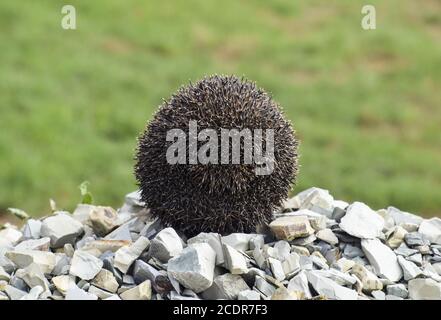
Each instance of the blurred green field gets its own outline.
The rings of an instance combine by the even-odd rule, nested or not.
[[[441,0],[404,0],[370,1],[377,8],[377,30],[365,31],[360,28],[361,8],[367,2],[352,0],[294,0],[154,1],[70,1],[77,9],[77,30],[63,30],[60,26],[62,1],[47,0],[33,1],[0,1],[0,213],[8,207],[19,207],[37,216],[49,211],[48,198],[55,199],[59,207],[71,210],[80,199],[78,185],[87,179],[97,202],[117,207],[121,204],[124,194],[136,188],[132,170],[136,137],[159,104],[181,85],[211,73],[244,75],[272,93],[292,120],[302,141],[300,177],[294,192],[313,186],[327,187],[336,198],[362,201],[377,209],[390,205],[427,216],[441,214]]]

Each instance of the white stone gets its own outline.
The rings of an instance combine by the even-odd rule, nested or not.
[[[208,243],[216,253],[216,265],[220,265],[224,263],[224,259],[223,250],[221,242],[221,236],[217,233],[201,233],[196,236],[187,240],[187,244],[190,245],[197,243]]]
[[[51,272],[55,266],[56,262],[56,258],[54,254],[48,251],[30,250],[16,250],[14,251],[10,251],[6,252],[5,256],[12,261],[16,265],[20,268],[24,268],[28,266],[33,263],[35,263],[39,265],[43,273],[47,274]]]
[[[41,236],[41,230],[42,222],[38,220],[32,219],[28,219],[25,224],[23,230],[23,237],[26,239],[39,239]]]
[[[290,244],[286,241],[282,240],[275,242],[273,249],[274,248],[276,254],[275,258],[276,258],[281,261],[282,261],[286,260],[289,256],[290,254],[291,248]]]
[[[283,260],[282,265],[283,270],[286,276],[298,272],[300,269],[300,256],[295,252],[291,252],[285,260]]]
[[[168,227],[160,231],[151,242],[150,251],[151,256],[156,258],[163,262],[167,262],[169,259],[178,255],[182,252],[183,248],[182,241],[181,239],[173,228]]]
[[[312,295],[309,288],[307,276],[305,271],[301,271],[289,281],[287,288],[289,291],[293,291],[302,292],[305,296],[307,299],[312,298]]]
[[[114,261],[114,266],[118,269],[124,273],[128,273],[127,272],[133,262],[141,255],[143,251],[147,249],[150,243],[148,239],[142,236],[140,236],[137,241],[130,246],[126,246],[122,247],[116,251]]]
[[[6,272],[2,266],[0,266],[0,281],[3,280],[9,282],[10,278],[10,275]]]
[[[59,276],[53,277],[51,280],[53,284],[54,284],[56,288],[61,294],[65,295],[68,290],[76,286],[75,279],[75,277],[71,275],[61,275]]]
[[[244,252],[250,249],[249,244],[250,240],[259,235],[255,234],[235,233],[233,233],[228,235],[221,238],[222,243],[230,246],[237,250],[243,251]]]
[[[121,299],[124,300],[150,300],[151,298],[152,291],[151,284],[150,280],[146,280],[137,286],[131,289],[129,289],[120,294]]]
[[[334,198],[330,195],[328,191],[320,189],[316,189],[307,196],[302,202],[300,209],[308,209],[312,211],[323,215],[331,219],[334,208]]]
[[[26,295],[19,299],[21,300],[38,300],[39,296],[44,292],[44,289],[40,286],[38,285],[32,288],[31,289],[27,295]]]
[[[377,300],[384,300],[386,299],[386,295],[383,291],[377,290],[375,290],[371,292],[371,295]]]
[[[327,270],[318,270],[314,271],[315,274],[332,280],[336,283],[343,286],[350,286],[354,285],[357,281],[357,279],[353,276],[349,274],[347,274],[335,269],[329,269]]]
[[[4,244],[14,245],[22,238],[23,234],[19,231],[11,227],[9,227],[2,230],[0,230],[0,241],[3,240]],[[1,241],[0,243],[1,245]]]
[[[441,284],[437,282],[432,279],[414,279],[409,281],[408,285],[409,295],[410,298],[416,300],[441,300]]]
[[[45,238],[37,239],[32,239],[26,240],[21,242],[15,246],[15,250],[33,250],[48,251],[50,247],[50,238],[48,237],[43,237]]]
[[[90,280],[94,278],[99,272],[103,266],[103,262],[99,259],[89,253],[81,250],[76,250],[71,262],[70,274],[77,276],[84,280]]]
[[[331,229],[325,228],[327,229],[323,229],[317,232],[316,236],[317,238],[326,242],[332,245],[336,245],[339,241],[338,239],[332,231]]]
[[[49,237],[51,240],[51,246],[55,248],[63,247],[67,243],[73,244],[75,240],[83,231],[83,225],[79,222],[66,213],[61,212],[43,220],[41,231],[41,237]]]
[[[109,271],[105,269],[101,269],[100,271],[95,277],[91,283],[97,287],[110,292],[115,293],[117,292],[119,285],[117,281],[112,272]]]
[[[260,300],[260,294],[257,292],[253,290],[247,289],[248,290],[241,291],[238,295],[237,299],[240,300]]]
[[[314,288],[316,292],[330,299],[335,300],[355,300],[359,297],[356,291],[344,287],[325,277],[317,275],[314,271],[307,271],[307,278],[308,280]]]
[[[268,260],[269,266],[274,277],[276,279],[280,281],[284,280],[285,278],[285,273],[282,264],[279,260],[269,257]]]
[[[248,269],[246,260],[244,256],[238,251],[232,247],[226,244],[223,244],[224,248],[224,255],[226,268],[233,274],[242,274],[247,273]]]
[[[398,256],[398,261],[403,271],[404,280],[408,281],[413,279],[417,277],[422,274],[422,270],[414,263],[405,259],[403,256]]]
[[[24,280],[29,287],[31,288],[35,286],[41,286],[44,290],[45,292],[44,297],[46,297],[51,294],[50,293],[49,288],[49,283],[47,279],[45,277],[39,265],[35,263],[31,263],[30,265],[23,269],[21,269],[17,270],[15,275],[20,278]]]
[[[400,283],[401,284],[388,285],[387,287],[387,291],[388,295],[392,295],[397,296],[403,298],[407,298],[408,294],[408,291],[405,285]]]
[[[393,251],[387,246],[383,244],[380,240],[376,239],[363,239],[361,242],[362,249],[370,263],[374,268],[377,275],[384,277],[389,280],[396,282],[402,278],[403,274],[402,270],[398,262],[397,257]]]
[[[423,220],[420,225],[419,228],[418,232],[422,234],[432,243],[437,244],[441,244],[441,219],[436,217],[427,220]]]
[[[222,299],[233,300],[237,299],[239,293],[250,288],[248,286],[240,275],[234,275],[227,273],[216,277],[213,282],[212,286],[203,292],[202,295],[205,299],[215,300],[216,299]]]
[[[355,202],[348,207],[346,215],[342,218],[339,225],[344,231],[353,236],[364,239],[369,239],[378,237],[382,234],[382,230],[384,226],[384,219],[366,205],[360,202]]]
[[[82,289],[81,289],[76,286],[75,286],[71,288],[66,292],[66,300],[98,300],[98,297],[95,295],[87,292]]]
[[[411,223],[419,225],[423,220],[424,219],[420,217],[410,213],[402,211],[394,207],[391,206],[387,208],[388,215],[392,217],[394,219],[395,225],[400,225],[403,223]]]
[[[168,261],[167,271],[180,283],[186,288],[190,289],[197,293],[201,292],[207,289],[212,285],[213,281],[216,253],[207,243],[198,243],[187,247],[183,250],[179,256],[173,258]]]

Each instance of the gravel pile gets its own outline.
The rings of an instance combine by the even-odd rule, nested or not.
[[[188,239],[178,231],[162,225],[160,221],[152,218],[136,192],[127,195],[123,206],[117,211],[110,207],[79,204],[73,213],[61,211],[40,219],[28,219],[21,229],[8,224],[0,232],[0,300],[64,299],[69,300],[160,300],[237,299],[241,300],[356,299],[396,300],[405,299],[441,299],[441,218],[425,219],[392,207],[375,211],[360,202],[348,203],[334,199],[328,191],[311,187],[285,202],[284,208],[274,214],[273,220],[268,226],[258,226],[258,233],[251,234],[235,233],[224,236],[214,233],[202,233]]]

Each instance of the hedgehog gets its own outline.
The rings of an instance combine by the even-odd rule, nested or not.
[[[172,227],[190,237],[201,232],[214,232],[222,234],[237,232],[254,232],[257,226],[266,225],[271,219],[274,211],[282,205],[296,179],[298,171],[298,140],[291,122],[285,119],[282,109],[269,94],[248,79],[234,76],[225,76],[213,75],[182,87],[160,106],[153,118],[139,135],[135,158],[134,172],[142,199],[154,217],[158,217],[164,225]],[[210,137],[219,139],[217,146],[221,145],[228,148],[208,149],[207,154],[212,161],[205,163],[190,161],[192,147],[190,141],[191,123],[195,123],[200,133],[206,130],[216,133]],[[237,148],[232,147],[233,137],[224,144],[222,131],[233,132],[260,132],[261,145],[257,144],[257,135],[251,136],[255,156],[258,148],[262,155],[272,147],[272,151],[266,159],[272,160],[266,174],[258,173],[258,169],[265,165],[255,159],[245,159],[250,145],[245,142],[245,136],[239,136]],[[168,134],[177,130],[183,133],[183,146],[185,153],[180,162],[171,162],[167,155],[176,139],[170,140]],[[233,159],[233,152],[240,153],[240,162],[220,162],[220,158]],[[193,142],[198,146],[207,140]]]

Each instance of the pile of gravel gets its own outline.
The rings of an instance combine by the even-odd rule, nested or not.
[[[399,299],[441,299],[441,218],[425,219],[392,207],[374,211],[361,202],[348,203],[334,199],[326,190],[311,187],[287,201],[268,226],[260,226],[255,234],[235,233],[225,236],[214,233],[202,233],[189,239],[172,228],[164,228],[159,220],[153,219],[141,201],[137,191],[127,195],[123,207],[116,211],[110,207],[79,204],[72,214],[60,211],[39,220],[29,218],[21,229],[8,225],[0,231],[0,300],[64,299],[69,300],[160,300],[237,299],[241,300],[354,299],[394,300]]]

